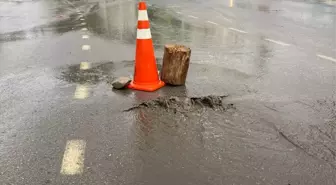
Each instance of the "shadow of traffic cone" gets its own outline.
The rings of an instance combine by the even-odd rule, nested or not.
[[[164,86],[165,85],[163,81],[160,81],[156,64],[156,59],[154,54],[154,50],[153,43],[150,30],[150,26],[148,18],[147,10],[145,2],[139,2],[138,23],[137,33],[136,48],[136,54],[135,65],[134,78],[132,82],[128,86],[128,88],[144,91],[154,91]]]

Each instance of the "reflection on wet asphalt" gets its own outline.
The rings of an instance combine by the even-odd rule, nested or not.
[[[198,24],[193,25],[186,20],[180,18],[172,11],[152,5],[148,7],[148,13],[151,18],[151,29],[155,48],[160,52],[166,43],[178,43],[192,46],[193,52],[193,59],[199,63],[222,65],[228,67],[227,55],[234,55],[237,57],[234,62],[230,60],[230,68],[239,70],[249,74],[255,72],[250,61],[245,59],[250,58],[255,52],[259,52],[261,56],[256,56],[255,62],[265,63],[272,55],[272,48],[266,47],[262,41],[263,37],[257,38],[261,41],[260,51],[250,50],[251,47],[255,47],[256,43],[246,40],[237,33],[233,32],[229,32],[228,28],[222,27],[214,27],[210,25]],[[136,36],[136,4],[122,3],[115,6],[110,6],[105,9],[103,8],[96,12],[88,16],[88,27],[92,32],[100,37],[117,41],[127,44],[134,44]],[[113,14],[121,14],[124,16],[116,16]],[[263,75],[258,73],[258,76]]]
[[[50,2],[51,5],[42,1],[38,1],[38,2],[30,4],[31,3],[23,3],[18,6],[22,6],[15,11],[18,15],[7,16],[9,13],[5,11],[1,13],[0,17],[4,17],[4,19],[0,19],[0,24],[4,26],[0,30],[0,41],[6,42],[27,39],[32,40],[41,37],[62,34],[74,30],[80,29],[84,25],[80,25],[79,19],[83,16],[77,14],[77,10],[82,11],[84,15],[88,13],[97,9],[97,3],[84,4],[79,1],[77,9],[73,8],[73,5],[69,4],[65,5],[64,2]],[[30,13],[30,9],[37,9],[36,12],[41,13],[41,9],[43,9],[43,15],[36,15],[30,18],[30,22],[23,21],[16,24],[11,24],[11,21],[19,20],[26,16]],[[9,10],[16,7],[16,3],[2,3],[12,5],[9,7],[2,7],[3,10]],[[46,8],[49,6],[55,6],[55,8],[50,9]],[[19,12],[22,8],[24,12]],[[32,19],[36,19],[33,22]]]
[[[336,67],[334,62],[326,57],[316,58],[317,53],[321,53],[333,58],[335,49],[332,36],[335,20],[333,7],[322,2],[258,0],[254,1],[240,0],[178,1],[148,0],[148,11],[159,70],[162,62],[163,46],[168,43],[180,43],[192,48],[192,58],[186,85],[177,87],[167,86],[153,93],[126,90],[120,91],[112,89],[111,83],[116,77],[133,75],[137,17],[137,2],[116,0],[84,1],[0,1],[0,184],[123,184],[127,185],[140,184],[152,185],[191,184],[197,185],[212,184],[307,184],[336,185]],[[224,96],[220,100],[208,98],[208,95]]]

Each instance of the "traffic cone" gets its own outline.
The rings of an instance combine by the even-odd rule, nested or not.
[[[154,54],[154,50],[153,43],[150,30],[150,26],[148,18],[147,10],[145,2],[139,2],[138,13],[138,25],[137,30],[136,51],[135,66],[134,77],[133,81],[128,85],[128,88],[144,91],[154,91],[164,86],[165,85],[163,81],[160,81],[156,64],[156,59]]]

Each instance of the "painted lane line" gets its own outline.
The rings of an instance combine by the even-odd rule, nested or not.
[[[83,51],[86,51],[91,49],[91,46],[89,45],[83,45],[82,48]]]
[[[223,19],[229,22],[232,22],[232,20],[225,17],[222,17]]]
[[[230,0],[230,4],[229,7],[232,8],[233,6],[233,0]]]
[[[82,18],[79,20],[83,21],[86,19]]]
[[[89,39],[89,35],[82,35],[82,39]]]
[[[317,56],[323,59],[325,59],[333,62],[336,63],[336,59],[331,57],[325,56],[326,55],[317,54]]]
[[[83,28],[80,30],[84,31],[88,31],[88,29],[87,28]]]
[[[175,12],[178,14],[183,14],[180,12]]]
[[[265,39],[265,40],[279,45],[285,46],[289,46],[291,45],[283,42],[270,39]]]
[[[196,19],[197,19],[199,18],[192,15],[188,15],[188,17]]]
[[[75,99],[81,99],[81,100],[85,99],[89,97],[89,89],[87,85],[77,85],[74,96]]]
[[[82,140],[70,140],[68,141],[67,141],[66,145],[62,162],[61,169],[60,173],[64,175],[74,175],[81,174],[83,173],[84,165],[84,156],[85,152],[86,142]]]
[[[217,25],[219,24],[211,21],[206,21],[211,24]]]
[[[241,33],[247,34],[248,32],[234,28],[228,28],[231,30]]]
[[[86,70],[91,68],[91,66],[89,62],[81,62],[80,65],[80,69],[82,70]]]
[[[86,23],[84,22],[82,22],[81,25],[86,25]]]

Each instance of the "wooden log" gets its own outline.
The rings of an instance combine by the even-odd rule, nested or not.
[[[181,45],[165,45],[164,53],[163,62],[161,73],[161,80],[168,84],[173,85],[184,85],[185,83],[189,67],[191,53],[191,49]]]

